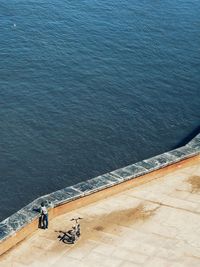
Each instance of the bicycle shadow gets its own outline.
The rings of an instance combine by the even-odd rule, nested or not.
[[[58,238],[60,242],[62,242],[66,244],[73,244],[75,243],[75,239],[74,241],[72,230],[64,231],[58,230],[60,231],[55,231],[55,232],[60,234],[56,237]]]

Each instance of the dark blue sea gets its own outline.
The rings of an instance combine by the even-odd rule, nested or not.
[[[200,126],[200,0],[156,1],[148,0],[76,0],[0,0],[0,219],[5,218],[39,196],[76,183],[175,148],[183,143]]]

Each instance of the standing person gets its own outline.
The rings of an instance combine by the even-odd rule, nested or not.
[[[44,204],[45,203],[41,203],[41,207],[40,212],[41,210],[40,214],[41,212],[41,226],[43,229],[47,229],[48,227],[48,213],[47,209]]]

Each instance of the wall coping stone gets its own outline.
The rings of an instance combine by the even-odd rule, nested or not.
[[[127,166],[110,172],[91,179],[56,191],[38,198],[4,220],[0,224],[0,242],[4,241],[15,234],[24,227],[31,222],[39,217],[39,213],[37,211],[40,206],[41,202],[44,202],[46,206],[50,209],[64,204],[102,190],[132,179],[139,177],[156,170],[161,169],[173,164],[189,158],[200,154],[200,134],[199,134],[194,138],[187,144],[181,147],[156,156]]]

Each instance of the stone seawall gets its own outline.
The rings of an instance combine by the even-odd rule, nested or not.
[[[65,212],[87,204],[102,198],[118,192],[130,187],[138,184],[147,182],[158,177],[159,173],[164,172],[170,172],[171,168],[175,168],[180,164],[194,159],[200,155],[200,133],[195,138],[190,141],[187,145],[171,151],[162,154],[113,171],[94,178],[63,189],[59,190],[47,195],[38,198],[20,210],[1,222],[0,223],[0,255],[2,254],[36,230],[37,226],[38,214],[35,210],[40,206],[41,202],[45,202],[49,209],[50,219]]]

